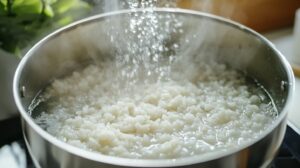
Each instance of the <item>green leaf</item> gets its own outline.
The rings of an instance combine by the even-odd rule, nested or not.
[[[0,16],[8,14],[7,13],[7,0],[0,0]]]
[[[0,16],[5,14],[6,12],[5,13],[5,8],[4,4],[2,4],[1,0],[0,3]]]
[[[22,5],[25,0],[14,0],[13,3],[14,6],[18,6]]]
[[[46,5],[44,10],[44,14],[49,17],[53,17],[55,15],[53,10],[51,6],[47,4]]]
[[[45,4],[51,4],[49,5],[56,3],[58,1],[56,0],[43,0],[47,3]]]
[[[54,11],[60,14],[64,13],[65,12],[74,5],[77,1],[78,0],[61,0],[57,1],[57,2],[53,4],[53,7]]]
[[[12,52],[17,52],[29,44],[35,39],[40,36],[54,29],[65,25],[83,16],[87,15],[91,8],[88,3],[84,0],[10,0],[13,1],[11,10],[10,15],[8,15],[7,4],[7,0],[0,0],[0,48]],[[44,8],[43,5],[43,1],[44,3]]]
[[[5,7],[7,4],[7,0],[0,0],[0,4],[3,4]]]
[[[79,1],[77,0],[77,4],[76,2],[72,7],[72,9],[89,9],[90,11],[91,8],[89,4],[88,3],[83,1]]]
[[[73,21],[73,17],[71,16],[66,16],[68,17],[64,17],[56,22],[57,26],[63,26],[72,22]]]
[[[18,15],[29,14],[40,14],[42,10],[42,2],[39,0],[15,0],[19,2],[13,4],[12,9],[13,12]]]

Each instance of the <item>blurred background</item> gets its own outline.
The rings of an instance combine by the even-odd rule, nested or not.
[[[0,0],[0,135],[0,167],[9,167],[14,168],[29,167],[33,167],[30,158],[26,152],[22,136],[19,116],[12,97],[12,82],[15,69],[19,61],[26,52],[39,40],[48,34],[59,28],[78,20],[96,14],[127,8],[127,3],[131,1],[139,1],[137,0]],[[300,0],[157,0],[156,2],[158,7],[173,7],[190,9],[215,14],[241,23],[257,31],[273,42],[276,46],[288,59],[292,65],[296,75],[299,75],[300,55],[300,11],[296,12],[300,7]],[[286,167],[293,168],[300,167],[300,143],[295,146],[295,141],[300,142],[299,138],[300,128],[300,116],[299,112],[300,106],[295,102],[289,115],[289,126],[285,141],[280,152],[273,165],[274,168]],[[296,95],[295,100],[300,100],[300,79],[296,78]],[[118,6],[114,5],[118,2]]]
[[[68,24],[74,21],[94,14],[106,12],[117,9],[108,7],[117,0],[0,0],[0,48],[5,51],[16,55],[20,57],[25,49],[42,37],[53,30]],[[225,17],[234,20],[252,28],[259,32],[265,32],[285,27],[292,26],[295,18],[295,12],[300,6],[300,0],[241,0],[157,0],[157,6],[167,6],[190,9],[207,12]],[[126,1],[119,1],[119,8],[126,8]]]

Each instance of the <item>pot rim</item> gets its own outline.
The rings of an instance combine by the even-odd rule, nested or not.
[[[286,119],[287,113],[291,103],[295,86],[294,85],[295,81],[291,67],[285,57],[275,47],[271,42],[261,35],[253,30],[241,24],[225,18],[202,12],[190,10],[174,8],[156,8],[152,9],[147,9],[123,10],[100,14],[83,19],[61,28],[46,36],[31,48],[25,55],[19,64],[15,73],[13,84],[13,93],[15,102],[22,117],[28,125],[36,131],[36,132],[50,143],[68,152],[86,159],[113,165],[139,167],[165,167],[189,165],[193,164],[206,162],[228,156],[240,151],[254,144],[262,139],[277,127],[282,121]],[[236,28],[257,38],[268,45],[276,54],[280,60],[287,74],[289,89],[286,103],[276,119],[269,128],[262,133],[256,140],[244,144],[236,148],[223,151],[208,152],[210,153],[174,159],[134,159],[111,156],[85,150],[71,145],[59,140],[44,130],[34,122],[31,116],[27,113],[22,104],[19,89],[19,80],[23,69],[29,59],[35,51],[38,48],[50,39],[55,37],[65,31],[70,30],[78,26],[99,20],[107,17],[129,13],[145,11],[146,10],[150,10],[156,12],[160,12],[179,13],[188,15],[204,17],[230,26]]]

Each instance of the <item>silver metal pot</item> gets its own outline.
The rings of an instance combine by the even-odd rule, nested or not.
[[[273,99],[279,112],[277,119],[255,141],[233,149],[205,155],[176,159],[149,160],[137,159],[130,159],[107,156],[77,148],[60,141],[46,132],[34,122],[31,115],[27,112],[30,104],[37,94],[53,79],[68,74],[76,68],[85,66],[93,61],[93,56],[98,55],[97,62],[102,60],[98,58],[113,57],[114,47],[107,36],[108,22],[114,20],[121,21],[120,28],[124,27],[133,11],[122,11],[94,16],[80,21],[63,28],[47,36],[33,47],[24,57],[21,61],[15,74],[13,88],[15,101],[22,116],[23,135],[30,153],[37,167],[61,167],[65,168],[94,167],[193,167],[201,168],[216,167],[267,167],[274,157],[283,139],[286,126],[286,118],[294,87],[294,80],[292,71],[287,61],[271,43],[259,34],[239,24],[223,18],[199,12],[176,9],[155,9],[154,12],[160,15],[171,14],[183,23],[183,33],[173,34],[171,40],[182,44],[186,49],[183,53],[198,55],[199,52],[203,53],[207,52],[209,56],[215,55],[217,59],[223,61],[232,67],[245,72],[249,76],[254,78],[262,84]],[[138,9],[135,13],[142,13]]]

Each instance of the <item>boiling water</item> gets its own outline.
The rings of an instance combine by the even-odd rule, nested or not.
[[[154,83],[136,84],[130,95],[118,91],[123,89],[111,77],[106,75],[106,71],[110,71],[115,67],[107,61],[101,68],[92,64],[82,70],[77,71],[63,79],[57,79],[40,94],[32,108],[36,123],[52,135],[65,142],[83,149],[102,153],[107,155],[130,158],[157,159],[171,159],[196,155],[203,155],[211,152],[222,151],[239,147],[256,139],[271,125],[276,115],[276,110],[263,88],[247,81],[244,75],[221,64],[215,62],[201,63],[195,63],[198,67],[198,76],[193,80],[171,79],[158,81]]]

